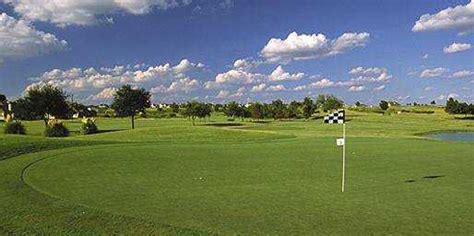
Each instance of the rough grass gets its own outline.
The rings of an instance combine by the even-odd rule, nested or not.
[[[322,125],[320,121],[270,121],[266,123],[234,122],[241,125],[229,126],[223,117],[213,117],[212,122],[201,122],[195,128],[186,119],[138,119],[136,131],[129,131],[129,119],[100,119],[97,124],[103,133],[86,136],[75,135],[62,139],[40,138],[43,127],[42,122],[25,122],[29,136],[0,136],[0,234],[225,234],[466,234],[474,232],[473,167],[472,152],[474,144],[428,140],[415,134],[438,130],[474,130],[472,120],[457,120],[437,110],[432,114],[419,114],[407,113],[385,117],[374,113],[349,112],[348,135],[348,187],[346,193],[340,194],[340,149],[335,147],[334,138],[341,135],[341,127],[337,125]],[[65,123],[71,131],[79,128],[79,122],[71,121]]]

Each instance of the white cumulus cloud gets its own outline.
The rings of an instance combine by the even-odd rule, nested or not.
[[[216,98],[221,99],[237,99],[243,96],[246,89],[244,88],[246,87],[241,87],[236,91],[232,93],[231,91],[227,90],[223,90],[219,91],[219,92],[216,96]]]
[[[122,12],[137,15],[147,14],[154,9],[164,10],[186,5],[190,4],[191,0],[49,0],[45,1],[41,0],[0,0],[0,1],[12,6],[15,12],[27,20],[49,22],[62,27],[70,25],[90,25],[101,21],[106,22],[114,22],[110,15]]]
[[[259,92],[263,91],[266,87],[266,84],[265,83],[261,83],[263,84],[256,85],[251,88],[251,92]]]
[[[351,81],[360,82],[388,82],[392,77],[393,76],[389,74],[387,69],[385,68],[374,67],[368,68],[361,67],[357,67],[350,70],[349,73],[352,76]]]
[[[424,91],[430,91],[434,90],[434,88],[430,86],[426,87],[425,86]]]
[[[171,84],[167,90],[167,92],[183,92],[187,93],[191,91],[193,91],[199,88],[199,82],[195,79],[185,78],[181,78],[183,79],[180,79],[171,83]]]
[[[432,31],[443,30],[456,29],[461,31],[461,33],[465,33],[474,30],[474,1],[471,0],[467,5],[460,5],[453,7],[449,7],[437,13],[433,14],[426,14],[422,15],[412,28],[412,32]]]
[[[366,45],[370,37],[369,33],[345,33],[337,38],[332,40],[327,38],[324,34],[310,34],[312,35],[302,34],[298,35],[295,31],[288,35],[286,39],[275,38],[271,38],[261,51],[261,56],[270,62],[287,63],[293,60],[302,60],[327,57],[343,53],[348,50],[358,47],[362,47]]]
[[[423,70],[420,75],[420,78],[432,78],[444,76],[449,70],[445,68],[439,67],[438,68],[430,69]]]
[[[43,55],[67,49],[67,41],[58,39],[55,35],[37,30],[28,22],[22,19],[18,20],[4,13],[0,13],[0,62],[9,59],[19,59]]]
[[[454,72],[451,76],[451,78],[464,78],[474,76],[474,71],[465,70],[461,70],[461,71]]]
[[[270,74],[269,78],[273,81],[277,81],[294,80],[300,80],[305,77],[305,74],[303,73],[299,73],[291,74],[287,72],[283,69],[281,65],[280,65]]]
[[[98,101],[102,101],[109,100],[113,98],[117,90],[116,88],[106,88],[104,89],[98,93],[94,95],[92,95],[87,99],[89,100]]]
[[[249,84],[257,82],[265,78],[265,75],[252,73],[246,71],[233,69],[226,72],[218,74],[215,79],[215,83],[222,84]]]
[[[304,85],[302,85],[298,86],[293,89],[295,91],[300,91],[314,89],[321,89],[333,87],[338,87],[347,86],[343,83],[345,82],[334,82],[326,78],[323,78],[323,79]]]
[[[142,87],[149,90],[152,94],[165,96],[178,93],[187,94],[201,88],[201,83],[196,79],[190,77],[187,73],[191,72],[196,73],[200,72],[202,67],[202,63],[193,63],[186,59],[174,66],[168,63],[160,65],[152,66],[146,69],[135,69],[138,67],[127,65],[117,65],[113,67],[89,68],[73,68],[66,70],[55,69],[44,73],[37,77],[30,79],[34,82],[26,88],[33,86],[45,84],[49,84],[63,88],[66,92],[75,94],[79,99],[96,101],[97,100],[106,100],[111,98],[110,95],[115,89],[125,84],[129,84],[135,87]]]
[[[443,48],[443,52],[447,54],[455,53],[465,51],[471,49],[471,44],[465,43],[453,43],[447,47]]]
[[[285,91],[286,89],[286,87],[284,85],[280,84],[278,85],[274,85],[270,86],[265,90],[267,91],[276,92],[281,91]]]
[[[242,59],[239,59],[235,61],[233,65],[234,69],[240,70],[247,71],[251,70],[257,67],[261,64],[262,64],[262,61],[250,59],[251,58],[246,58]]]
[[[374,90],[372,91],[380,91],[385,90],[386,86],[385,85],[381,85],[372,89]]]
[[[355,92],[360,92],[365,90],[365,86],[359,85],[360,86],[353,85],[355,86],[351,86],[348,90],[348,91]]]
[[[219,92],[216,97],[222,99],[227,98],[230,94],[230,92],[226,90],[223,90],[219,91]]]

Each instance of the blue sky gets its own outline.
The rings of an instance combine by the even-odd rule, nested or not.
[[[185,101],[191,99],[216,102],[237,101],[268,101],[278,98],[288,100],[331,93],[349,102],[361,101],[372,105],[382,99],[397,100],[404,103],[437,101],[443,103],[450,96],[473,103],[474,70],[474,1],[416,1],[404,0],[378,1],[374,0],[354,1],[292,1],[264,0],[260,1],[230,0],[217,1],[205,0],[147,0],[61,1],[46,1],[0,0],[0,91],[13,99],[21,95],[28,86],[49,83],[62,87],[69,93],[86,103],[108,102],[116,88],[125,83],[151,90],[155,102]]]

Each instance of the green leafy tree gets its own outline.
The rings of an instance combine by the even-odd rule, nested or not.
[[[212,113],[213,105],[209,103],[200,103],[200,106],[198,106],[198,112],[197,117],[201,119],[208,118],[210,117]]]
[[[322,108],[326,101],[326,96],[321,94],[320,96],[319,94],[315,101],[315,109],[317,109]]]
[[[250,113],[252,118],[256,120],[259,120],[264,118],[264,105],[261,105],[263,104],[256,102],[258,103],[254,103],[249,106],[248,109]]]
[[[474,104],[469,104],[468,110],[468,114],[473,115],[474,115]]]
[[[175,103],[171,103],[173,104],[170,104],[170,109],[171,107],[172,112],[177,113],[178,113],[180,108],[179,104]]]
[[[8,101],[5,95],[1,94],[0,95],[0,109],[1,109],[5,112],[7,112],[8,108],[8,104],[7,103]]]
[[[344,104],[344,102],[333,95],[319,95],[316,101],[316,107],[321,109],[325,112],[342,108]]]
[[[57,118],[65,118],[69,113],[69,107],[66,101],[67,97],[63,90],[57,87],[50,85],[43,85],[41,86],[35,86],[27,90],[23,100],[22,101],[23,105],[29,110],[25,111],[29,113],[35,117],[41,117],[44,121],[46,127],[50,116]]]
[[[70,102],[69,105],[71,111],[69,112],[76,113],[77,113],[79,117],[93,117],[97,116],[97,111],[91,107],[89,105],[89,107],[83,104],[75,102]]]
[[[289,118],[298,118],[300,115],[300,108],[301,104],[300,103],[296,101],[292,101],[288,106],[288,108],[286,112],[286,117]]]
[[[315,105],[312,99],[308,97],[305,97],[302,104],[303,108],[303,115],[307,120],[315,111]]]
[[[244,118],[248,118],[251,117],[251,114],[249,110],[246,106],[242,105],[240,105],[238,110],[237,117],[239,117],[243,120]]]
[[[21,120],[36,120],[41,119],[43,118],[38,115],[33,113],[32,110],[31,105],[27,100],[23,98],[20,98],[12,102],[12,111],[14,115],[15,113],[15,118]]]
[[[451,97],[447,100],[445,108],[445,111],[450,114],[457,114],[459,103],[459,102]]]
[[[436,101],[434,100],[429,103],[432,105],[436,105]]]
[[[223,111],[224,107],[224,105],[220,104],[213,104],[212,106],[212,110],[215,112],[219,112]]]
[[[287,112],[286,109],[287,111],[286,105],[282,102],[283,101],[279,99],[271,102],[271,113],[274,120],[279,119],[284,119]]]
[[[383,100],[381,102],[380,100],[379,106],[381,109],[385,111],[386,110],[389,108],[389,103],[387,101]]]
[[[461,114],[468,115],[469,111],[469,104],[465,103],[467,102],[461,102],[463,103],[459,103],[457,108],[456,110],[456,114]]]
[[[241,106],[237,102],[233,101],[224,106],[224,113],[227,117],[231,117],[232,118],[240,116],[241,112]]]
[[[459,102],[459,101],[452,98],[449,98],[446,103],[445,110],[447,113],[452,114],[464,114],[465,116],[474,114],[474,106],[473,104],[469,104],[465,102]]]
[[[206,104],[195,101],[191,101],[187,103],[186,102],[185,107],[183,114],[185,116],[191,118],[193,126],[194,124],[195,126],[195,118],[203,118],[208,117],[210,116],[212,111],[211,106],[210,104]]]
[[[116,111],[117,116],[122,117],[131,117],[131,126],[133,130],[136,127],[134,122],[136,114],[140,112],[145,113],[147,108],[151,106],[150,100],[151,96],[149,92],[142,88],[140,89],[134,89],[129,85],[124,85],[115,93],[113,102],[111,107]]]

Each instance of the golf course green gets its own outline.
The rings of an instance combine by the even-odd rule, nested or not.
[[[25,122],[28,136],[0,135],[0,234],[24,233],[29,234],[239,234],[387,234],[430,235],[434,234],[471,235],[474,231],[474,142],[435,140],[423,135],[435,131],[474,131],[474,122],[468,119],[456,119],[439,109],[433,114],[406,114],[386,115],[349,111],[347,126],[347,154],[346,191],[341,194],[341,148],[336,146],[335,138],[342,136],[342,126],[323,124],[322,120],[267,121],[255,123],[248,120],[228,122],[223,116],[215,115],[208,121],[197,122],[195,127],[186,119],[137,119],[135,130],[129,130],[129,119],[102,118],[97,121],[101,133],[92,135],[73,135],[67,138],[42,138],[43,121]],[[78,129],[80,121],[65,121],[71,132]]]

